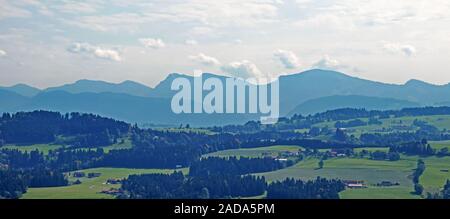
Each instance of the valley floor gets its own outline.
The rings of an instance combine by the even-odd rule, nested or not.
[[[314,179],[318,177],[335,178],[346,180],[363,180],[368,188],[347,189],[340,194],[342,199],[411,199],[424,198],[412,193],[413,187],[411,175],[416,165],[418,159],[422,159],[426,165],[425,173],[420,177],[420,182],[425,187],[425,192],[437,192],[445,184],[446,180],[450,178],[450,157],[430,157],[402,156],[399,161],[382,161],[370,160],[366,158],[331,158],[324,161],[324,166],[321,170],[317,168],[318,159],[314,158],[308,158],[299,162],[293,166],[275,171],[255,174],[256,175],[264,176],[268,182],[282,180],[288,177],[306,180]],[[102,193],[102,191],[119,188],[121,184],[106,184],[107,179],[121,179],[133,174],[158,173],[172,173],[174,169],[137,169],[115,168],[96,168],[78,171],[76,172],[93,173],[100,173],[100,177],[90,178],[85,177],[79,178],[74,177],[73,172],[70,173],[69,180],[72,183],[80,179],[81,184],[62,187],[42,188],[30,188],[22,198],[27,199],[106,199],[114,198],[113,195]],[[209,154],[206,156],[250,156],[257,157],[263,154],[268,154],[283,151],[295,151],[302,147],[294,146],[273,146],[257,148],[229,150]],[[383,187],[375,186],[382,181],[398,182],[399,186]],[[186,174],[189,168],[179,169]],[[250,198],[264,198],[264,195]]]

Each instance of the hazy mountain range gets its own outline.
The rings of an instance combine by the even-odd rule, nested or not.
[[[126,81],[118,84],[101,81],[81,80],[71,84],[67,84],[42,90],[24,84],[20,84],[10,87],[0,87],[0,111],[5,112],[26,111],[40,109],[68,112],[72,111],[89,112],[124,120],[129,122],[178,125],[187,123],[198,126],[209,126],[240,123],[244,123],[249,120],[258,119],[260,115],[250,114],[173,114],[170,108],[170,101],[175,92],[170,90],[171,83],[174,78],[184,77],[193,82],[193,77],[174,73],[169,75],[154,88],[132,81]],[[280,106],[281,116],[292,115],[296,113],[309,114],[345,107],[373,109],[395,109],[431,105],[450,105],[450,84],[444,85],[435,85],[416,80],[411,80],[402,85],[390,84],[372,81],[349,76],[338,72],[321,70],[317,69],[280,77]],[[211,74],[204,74],[203,79],[210,77],[218,77],[223,81],[228,77]]]

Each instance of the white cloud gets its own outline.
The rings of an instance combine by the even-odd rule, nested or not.
[[[162,39],[156,38],[142,38],[138,40],[140,41],[140,43],[144,45],[146,48],[150,48],[155,49],[162,48],[166,46]]]
[[[206,55],[202,53],[197,54],[199,55],[188,56],[190,57],[188,58],[194,61],[195,61],[204,65],[211,66],[215,66],[220,65],[220,63],[216,58],[209,56]]]
[[[296,3],[302,5],[300,4],[305,4],[313,2],[313,0],[297,0],[295,1]]]
[[[367,0],[363,1],[357,0],[345,0],[335,1],[327,0],[321,1],[297,0],[297,5],[300,10],[299,14],[303,14],[302,18],[293,23],[308,25],[307,24],[329,28],[342,29],[355,26],[361,27],[366,26],[386,26],[399,24],[403,25],[407,23],[412,25],[416,25],[420,22],[435,20],[449,19],[448,9],[450,9],[450,5],[447,0],[401,0],[397,1],[387,0]]]
[[[59,5],[54,6],[57,10],[61,12],[73,14],[86,13],[93,13],[97,12],[97,11],[100,6],[97,2],[88,2],[70,1],[66,1]]]
[[[6,51],[0,49],[0,57],[3,57],[7,55]]]
[[[144,27],[144,25],[155,24],[163,22],[170,22],[175,25],[183,23],[205,28],[240,27],[252,27],[261,24],[271,23],[277,20],[279,0],[249,0],[245,1],[237,0],[215,1],[193,0],[187,1],[177,1],[169,3],[165,1],[157,1],[150,3],[143,1],[132,1],[132,4],[112,2],[110,6],[119,7],[121,12],[109,14],[98,14],[90,16],[77,16],[75,19],[65,20],[65,22],[79,27],[86,28],[98,31],[106,31],[137,30]],[[94,12],[94,5],[77,3],[64,7],[73,8],[82,12]],[[133,12],[125,12],[124,8],[130,7],[133,8]],[[204,33],[204,29],[193,29],[194,32]]]
[[[117,50],[111,49],[107,49],[96,46],[91,45],[87,43],[75,43],[70,47],[67,50],[73,53],[85,53],[90,54],[98,58],[106,59],[114,61],[121,61],[122,59],[119,52]]]
[[[29,17],[33,14],[31,12],[21,7],[15,5],[14,3],[18,3],[17,2],[5,0],[0,0],[0,21],[1,19],[12,18],[24,18]]]
[[[191,0],[189,1],[181,1],[162,8],[155,5],[152,9],[150,14],[154,17],[162,18],[175,22],[193,22],[204,25],[213,27],[234,26],[253,26],[262,23],[274,22],[278,9],[279,1],[267,0],[250,0],[244,1],[238,0],[216,1]]]
[[[338,60],[331,58],[327,55],[324,56],[324,57],[314,64],[311,66],[314,68],[316,68],[330,70],[336,70],[348,68],[348,66],[344,65],[341,64]]]
[[[247,60],[243,60],[241,61],[233,62],[223,66],[221,68],[223,71],[228,73],[236,77],[247,79],[245,78],[259,78],[262,76],[262,72],[259,70],[255,64]]]
[[[188,45],[198,45],[198,42],[197,41],[192,39],[189,39],[185,41],[185,44]]]
[[[276,50],[273,55],[279,61],[280,61],[283,66],[288,69],[294,69],[299,67],[300,65],[299,60],[295,53],[291,52],[293,51],[281,50]]]
[[[70,25],[91,30],[103,32],[135,32],[139,29],[139,25],[155,21],[153,18],[145,16],[141,14],[128,12],[123,12],[106,15],[98,15],[80,16],[73,19],[60,19]]]
[[[194,27],[189,30],[189,35],[200,36],[207,36],[214,33],[214,30],[212,28],[203,26],[196,26],[198,27]]]
[[[94,52],[95,56],[106,59],[109,59],[115,61],[121,61],[121,58],[119,52],[115,50],[107,49],[96,48]]]
[[[388,52],[394,54],[402,54],[406,56],[411,56],[415,55],[417,51],[415,47],[411,45],[407,44],[391,43],[386,43],[383,45],[383,49]]]
[[[241,44],[244,42],[240,39],[237,39],[233,41],[235,42],[233,43],[237,44]]]
[[[314,65],[324,68],[343,68],[350,73],[354,65],[365,70],[354,74],[365,78],[395,83],[402,82],[413,77],[439,84],[450,81],[450,75],[445,72],[450,66],[446,59],[450,54],[450,30],[447,26],[450,20],[450,0],[319,0],[290,0],[281,5],[279,0],[218,0],[214,1],[194,0],[161,1],[135,0],[124,1],[84,0],[43,1],[35,0],[0,0],[0,48],[9,53],[3,59],[2,68],[16,70],[12,62],[4,62],[7,57],[19,57],[27,65],[15,71],[22,74],[14,80],[42,80],[43,76],[67,67],[71,73],[59,74],[60,80],[84,76],[75,72],[105,72],[102,76],[104,80],[137,79],[153,84],[169,72],[191,72],[194,61],[188,59],[189,55],[197,56],[201,52],[219,59],[222,64],[209,67],[223,73],[221,67],[226,64],[229,69],[245,69],[242,59],[252,60],[257,69],[277,76],[283,68],[287,70],[300,64],[294,71],[305,69]],[[90,62],[97,65],[82,66],[72,59],[76,56],[65,51],[70,42],[92,42],[91,48],[77,56],[91,58]],[[161,38],[167,46],[158,51],[158,58],[150,60],[140,52],[153,52],[141,44],[138,38]],[[37,46],[53,48],[57,58],[51,62],[38,59],[49,55],[50,49],[36,50]],[[95,57],[113,60],[126,59],[119,68]],[[274,54],[277,49],[296,51],[297,61],[286,53]],[[123,49],[112,46],[115,44],[128,45]],[[420,58],[404,58],[414,54],[420,54]],[[155,46],[150,42],[149,49],[162,45],[156,42]],[[56,83],[57,79],[51,78],[48,83]],[[153,75],[147,75],[148,69],[152,69]],[[200,42],[198,46],[186,46],[196,44],[194,40]],[[5,77],[0,81],[13,80]],[[322,57],[327,52],[331,57]],[[48,18],[42,14],[54,15]],[[231,65],[230,61],[239,61]],[[137,45],[130,45],[133,40]],[[199,56],[198,60],[206,59]]]

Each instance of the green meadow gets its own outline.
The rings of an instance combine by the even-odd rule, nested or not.
[[[355,148],[354,151],[355,152],[359,153],[363,151],[364,150],[370,152],[380,151],[387,152],[389,151],[389,147],[365,147],[361,148]]]
[[[210,130],[201,128],[158,128],[155,130],[166,131],[179,133],[180,132],[196,133],[201,134],[205,134],[209,135],[216,134]]]
[[[348,189],[341,193],[341,198],[384,198],[389,199],[396,198],[400,199],[407,198],[421,198],[411,193],[413,190],[413,184],[411,179],[411,175],[416,165],[418,159],[423,159],[427,167],[419,182],[424,186],[425,192],[436,192],[444,185],[446,180],[450,178],[450,173],[445,171],[450,169],[450,158],[447,157],[443,158],[433,157],[421,158],[413,156],[402,156],[402,159],[398,161],[380,161],[370,160],[366,158],[334,158],[326,160],[322,169],[317,168],[319,160],[314,158],[309,158],[290,167],[276,171],[257,174],[256,175],[264,176],[268,181],[273,181],[282,180],[286,178],[293,178],[305,180],[311,180],[320,177],[318,176],[332,179],[353,180],[363,180],[368,188],[354,189]],[[378,187],[374,185],[383,181],[388,181],[401,184],[399,186],[385,187]]]
[[[432,147],[433,148],[437,150],[439,150],[443,148],[448,148],[450,151],[450,140],[446,141],[431,141],[429,142]]]
[[[441,130],[446,130],[450,129],[450,115],[436,115],[434,116],[427,116],[405,117],[381,119],[379,120],[383,123],[379,125],[367,125],[363,126],[351,127],[346,129],[349,134],[353,134],[357,137],[364,133],[387,133],[393,130],[398,131],[414,131],[419,128],[413,126],[414,119],[425,121]],[[325,127],[334,128],[336,121],[330,122],[324,122],[313,125],[316,127],[323,128]],[[360,120],[367,122],[369,118],[360,118]],[[344,121],[349,121],[347,120],[341,120]]]
[[[90,173],[100,173],[100,177],[90,178],[85,177],[81,178],[74,178],[72,173],[68,176],[69,182],[72,183],[78,179],[81,181],[81,184],[58,187],[34,188],[29,188],[27,192],[21,197],[24,199],[111,199],[115,197],[108,194],[100,193],[104,190],[108,190],[112,188],[120,188],[119,184],[112,185],[105,182],[109,179],[122,179],[134,174],[164,173],[170,174],[176,170],[170,169],[139,169],[117,168],[94,168],[92,169],[88,169],[77,171],[75,172],[83,172],[87,174]],[[188,168],[177,170],[187,173]]]
[[[348,189],[340,193],[340,198],[345,199],[418,199],[422,197],[411,193],[411,188],[402,186],[394,186],[392,187],[372,187],[361,189]]]
[[[41,152],[45,155],[51,150],[59,149],[60,148],[65,147],[61,144],[35,144],[31,145],[7,145],[0,147],[0,149],[15,149],[19,150],[23,152],[28,152],[37,150]],[[132,144],[130,139],[127,138],[122,141],[124,142],[120,142],[113,144],[109,146],[102,147],[106,153],[107,153],[112,150],[124,149],[128,149],[132,148]],[[90,148],[78,148],[77,149],[87,150]]]
[[[63,147],[62,145],[54,144],[34,144],[32,145],[6,145],[2,147],[0,147],[0,149],[15,149],[19,150],[23,152],[28,152],[38,150],[43,153],[47,155],[50,150],[54,150]]]
[[[204,155],[204,157],[210,157],[214,156],[219,157],[228,157],[232,156],[241,157],[263,157],[264,155],[275,156],[282,152],[297,152],[303,148],[299,146],[279,145],[274,146],[264,147],[250,148],[232,149],[228,150],[220,151]]]

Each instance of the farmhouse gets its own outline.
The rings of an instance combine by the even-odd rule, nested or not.
[[[107,180],[106,183],[107,184],[120,184],[122,181],[122,179],[115,179],[111,178]]]
[[[300,154],[298,152],[284,151],[280,153],[280,156],[284,157],[288,157],[297,156]]]
[[[396,183],[389,181],[382,181],[382,182],[375,184],[380,187],[385,187],[396,186],[401,185],[397,182],[394,182]]]
[[[119,189],[113,188],[108,188],[110,189],[105,189],[100,192],[102,193],[116,196],[117,195],[121,194],[121,191]]]
[[[346,157],[348,152],[348,150],[352,150],[350,149],[338,149],[332,148],[334,149],[330,149],[332,150],[328,152],[331,154],[328,154],[332,157]]]
[[[287,162],[289,160],[286,158],[276,158],[275,160],[283,162]]]
[[[86,174],[83,172],[74,172],[73,175],[74,177],[79,178],[85,177]]]
[[[367,187],[364,183],[364,181],[358,180],[343,180],[343,181],[347,188],[353,189],[362,188],[367,188]]]
[[[100,173],[88,173],[88,178],[93,178],[98,177],[102,174]]]
[[[346,184],[347,188],[354,189],[361,188],[365,188],[367,187],[363,184],[347,184],[347,186]]]

